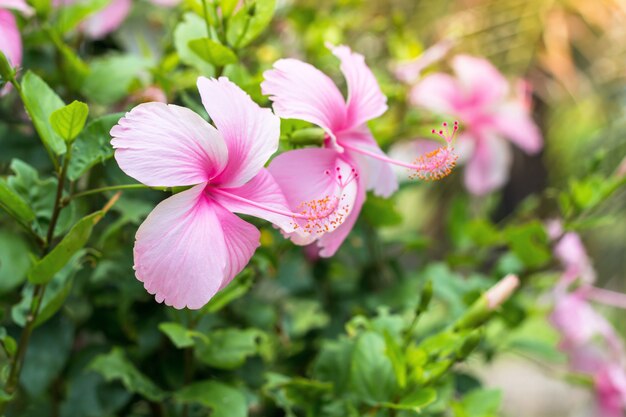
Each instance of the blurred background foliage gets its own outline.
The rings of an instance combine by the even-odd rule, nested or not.
[[[201,1],[186,0],[175,9],[158,8],[146,1],[135,1],[132,14],[118,31],[93,42],[75,30],[78,12],[45,11],[45,1],[38,0],[39,19],[21,20],[25,49],[24,68],[40,76],[66,103],[78,98],[89,104],[91,121],[76,142],[75,158],[69,174],[72,192],[130,182],[111,158],[108,130],[132,105],[151,98],[152,88],[162,89],[168,101],[184,105],[205,116],[194,84],[198,75],[227,75],[261,104],[269,106],[259,87],[263,72],[281,57],[296,57],[315,64],[342,85],[336,60],[325,47],[326,42],[346,44],[365,56],[389,100],[389,111],[370,125],[384,149],[399,140],[425,137],[439,119],[407,104],[408,87],[393,77],[393,64],[418,57],[428,47],[446,39],[453,43],[451,52],[485,56],[511,79],[523,78],[531,82],[535,117],[547,143],[542,154],[530,157],[516,150],[511,179],[502,191],[486,197],[471,196],[463,189],[458,170],[440,183],[404,184],[391,200],[369,196],[356,227],[334,259],[318,259],[286,241],[267,223],[249,220],[262,229],[262,245],[247,268],[201,311],[178,311],[156,303],[133,276],[132,248],[136,229],[155,204],[167,195],[160,191],[127,190],[97,227],[89,242],[52,280],[43,300],[41,325],[33,332],[20,381],[22,388],[6,414],[18,416],[274,416],[414,416],[492,417],[497,415],[566,417],[590,407],[583,402],[569,402],[570,391],[562,392],[560,409],[546,384],[543,410],[515,408],[514,386],[504,386],[505,403],[487,364],[501,357],[536,364],[553,379],[563,376],[565,359],[556,347],[558,336],[545,320],[551,304],[544,294],[554,285],[560,272],[542,221],[563,217],[567,229],[581,233],[597,270],[601,286],[626,292],[626,191],[623,185],[626,117],[626,5],[620,0],[378,0],[310,0],[246,1],[243,11],[256,19],[243,30],[236,20],[235,1],[219,1],[224,11],[215,36],[234,53],[208,57],[193,51],[189,41],[207,36]],[[31,204],[42,232],[48,224],[56,178],[16,93],[0,100],[0,174]],[[26,280],[36,246],[4,212],[0,217],[0,288],[6,364],[28,310],[31,285]],[[490,319],[488,325],[457,329],[453,325],[486,290],[508,272],[521,275],[523,289]],[[60,236],[85,215],[101,208],[114,193],[73,200],[55,229]],[[289,132],[306,124],[284,120],[282,149],[290,149]],[[623,335],[626,325],[613,310],[606,312]],[[449,70],[446,58],[426,71]],[[590,382],[575,380],[573,385],[588,386]]]

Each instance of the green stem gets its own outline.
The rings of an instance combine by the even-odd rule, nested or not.
[[[126,185],[109,186],[97,188],[76,193],[64,199],[63,204],[66,205],[73,199],[95,194],[111,191],[131,189],[151,189],[147,186],[142,184],[124,184]]]
[[[211,35],[212,31],[211,30],[211,26],[209,18],[209,14],[207,2],[206,0],[202,0],[204,19],[207,31],[207,37],[209,38],[213,37]]]
[[[16,391],[18,384],[20,374],[30,338],[35,327],[37,318],[45,292],[46,284],[38,284],[33,287],[33,294],[30,307],[23,330],[21,334],[16,353],[11,363],[9,374],[4,390],[10,395]],[[67,172],[71,158],[72,146],[68,143],[68,148],[64,158],[63,166],[59,176],[53,210],[46,239],[42,247],[42,256],[44,256],[49,252],[52,241],[54,237],[54,231],[62,208],[62,196]],[[0,404],[0,414],[3,414],[8,402]]]

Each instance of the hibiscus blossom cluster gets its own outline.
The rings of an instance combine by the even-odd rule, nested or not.
[[[407,168],[412,176],[427,180],[443,178],[457,162],[452,143],[459,124],[445,125],[437,133],[445,143],[434,151],[417,157],[411,164],[389,158],[380,148],[366,123],[387,111],[386,98],[362,56],[345,46],[330,47],[346,79],[348,94],[346,99],[331,79],[312,65],[295,59],[280,59],[265,73],[261,89],[273,103],[273,110],[261,108],[240,88],[225,77],[217,79],[199,78],[197,84],[203,104],[214,126],[187,108],[155,102],[141,104],[127,113],[111,131],[116,160],[123,171],[149,187],[190,187],[160,203],[138,229],[134,252],[136,276],[157,301],[179,308],[200,308],[229,283],[248,263],[259,244],[260,230],[233,214],[245,214],[269,221],[296,245],[313,245],[321,257],[333,256],[347,237],[358,217],[369,190],[386,198],[398,189],[398,184],[391,165]],[[291,150],[274,157],[266,169],[265,164],[277,150],[280,134],[280,117],[299,119],[319,126],[326,133],[322,147]]]
[[[563,267],[563,272],[554,292],[554,308],[550,318],[553,325],[561,334],[560,349],[568,356],[570,368],[573,372],[589,376],[595,388],[596,402],[596,417],[621,417],[626,411],[626,353],[623,343],[611,323],[593,308],[592,301],[624,308],[626,307],[626,296],[593,286],[596,279],[596,275],[579,235],[573,232],[562,233],[559,221],[553,221],[548,228],[548,232],[556,241],[554,249],[555,255]]]

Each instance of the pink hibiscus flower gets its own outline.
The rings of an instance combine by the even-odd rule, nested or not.
[[[22,43],[20,34],[15,17],[9,9],[16,10],[27,16],[32,15],[33,11],[24,0],[0,0],[0,50],[5,55],[12,66],[18,68],[22,62]],[[11,90],[11,85],[7,83],[0,91],[0,97],[6,94]]]
[[[278,147],[280,121],[269,109],[262,109],[244,92],[224,77],[217,80],[200,77],[198,87],[204,105],[217,129],[189,109],[161,103],[143,103],[127,113],[111,131],[116,160],[124,172],[148,186],[193,186],[160,202],[137,231],[134,254],[136,276],[157,301],[179,308],[200,308],[218,291],[223,288],[244,268],[259,245],[260,232],[253,226],[232,213],[251,215],[270,221],[287,233],[307,229],[323,229],[327,223],[342,221],[340,212],[327,203],[324,213],[315,202],[303,204],[314,207],[302,214],[291,213],[280,189],[264,165]]]
[[[79,30],[83,32],[86,36],[92,39],[99,39],[103,38],[110,33],[116,30],[124,21],[130,12],[132,4],[132,0],[111,0],[103,9],[96,12],[87,17],[80,25]],[[82,0],[53,0],[52,4],[55,8],[71,5]]]
[[[459,154],[468,161],[465,173],[465,184],[469,191],[481,196],[500,187],[507,181],[511,162],[511,150],[505,139],[513,143],[530,155],[536,153],[542,148],[542,139],[540,131],[532,119],[526,97],[510,98],[508,82],[496,68],[486,60],[460,54],[453,59],[452,64],[456,77],[439,73],[427,76],[412,89],[410,97],[413,104],[436,112],[453,115],[459,119],[465,130],[458,140]]]
[[[273,69],[265,72],[261,90],[273,101],[274,112],[281,117],[305,120],[322,128],[327,133],[323,149],[304,149],[291,151],[281,154],[271,162],[269,169],[284,192],[290,207],[297,211],[297,204],[330,187],[356,186],[356,199],[351,211],[342,225],[320,237],[310,235],[304,239],[300,236],[290,236],[295,243],[303,245],[317,241],[321,256],[330,257],[336,252],[354,225],[365,199],[365,190],[372,190],[375,194],[386,197],[391,195],[399,185],[389,164],[396,164],[412,170],[415,176],[433,178],[446,175],[456,158],[448,147],[410,163],[392,160],[380,149],[365,123],[383,114],[387,109],[386,98],[382,93],[374,76],[365,63],[363,56],[353,52],[346,46],[331,47],[333,53],[341,62],[340,68],[346,79],[348,90],[347,101],[329,77],[311,65],[295,59],[281,59],[275,63]]]

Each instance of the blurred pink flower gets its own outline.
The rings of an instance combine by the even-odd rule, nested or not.
[[[427,76],[412,89],[410,98],[413,104],[423,107],[435,112],[453,115],[458,118],[465,130],[458,140],[458,147],[461,158],[466,160],[465,183],[469,191],[481,196],[500,187],[507,181],[511,162],[511,149],[504,139],[507,139],[529,154],[537,153],[542,147],[541,133],[531,117],[526,96],[510,98],[508,82],[496,68],[486,60],[460,54],[453,59],[452,64],[456,77],[440,73]]]
[[[452,40],[443,40],[425,50],[417,57],[412,60],[394,63],[392,66],[392,71],[398,80],[408,84],[412,84],[418,81],[421,77],[422,71],[428,67],[444,58],[453,45]]]
[[[596,373],[594,378],[598,408],[598,417],[623,417],[626,412],[626,375],[625,364],[621,363],[609,362]]]
[[[412,170],[417,177],[434,178],[444,176],[457,159],[449,147],[442,148],[411,163],[405,163],[388,158],[379,147],[365,123],[381,115],[387,110],[386,100],[373,74],[366,64],[363,56],[353,52],[346,46],[331,47],[331,51],[340,61],[340,66],[348,86],[347,100],[329,77],[311,65],[295,59],[281,59],[275,63],[273,69],[265,72],[261,90],[273,101],[274,112],[281,117],[305,120],[324,129],[326,137],[323,149],[305,149],[286,152],[273,160],[269,168],[283,190],[292,208],[310,193],[315,193],[328,188],[333,184],[340,189],[356,183],[356,198],[345,223],[318,239],[313,236],[303,238],[290,236],[295,243],[303,245],[316,241],[321,250],[319,256],[328,257],[335,253],[354,225],[365,199],[365,190],[372,190],[375,194],[386,197],[390,195],[397,189],[398,185],[390,164],[397,164]]]
[[[110,2],[102,9],[88,16],[79,26],[79,30],[92,39],[99,39],[103,38],[110,33],[116,30],[124,21],[130,12],[132,4],[132,0],[110,0]],[[57,8],[72,5],[82,0],[53,0],[52,5]]]
[[[20,34],[15,17],[8,9],[12,9],[18,11],[27,16],[31,15],[33,11],[24,0],[0,0],[0,50],[7,58],[10,64],[14,67],[20,67],[22,60],[22,43]],[[7,94],[12,87],[8,82],[0,91],[0,96]]]
[[[129,97],[128,102],[131,103],[137,103],[156,102],[167,103],[167,98],[165,92],[160,88],[156,86],[149,86],[134,93]]]
[[[568,232],[561,238],[555,246],[554,251],[555,255],[559,260],[565,269],[560,282],[564,285],[568,285],[579,279],[586,284],[591,284],[596,280],[596,275],[590,260],[587,254],[579,235],[573,232]]]
[[[278,147],[280,121],[270,110],[261,108],[245,93],[226,78],[208,79],[200,77],[198,87],[204,105],[217,129],[189,109],[161,103],[143,103],[127,113],[111,131],[116,160],[125,173],[149,186],[192,186],[164,200],[149,215],[137,232],[134,252],[136,276],[157,301],[179,308],[187,307],[196,309],[206,304],[215,293],[225,287],[245,266],[259,245],[260,231],[232,213],[239,213],[266,219],[290,233],[294,230],[294,221],[280,189],[263,165]]]

